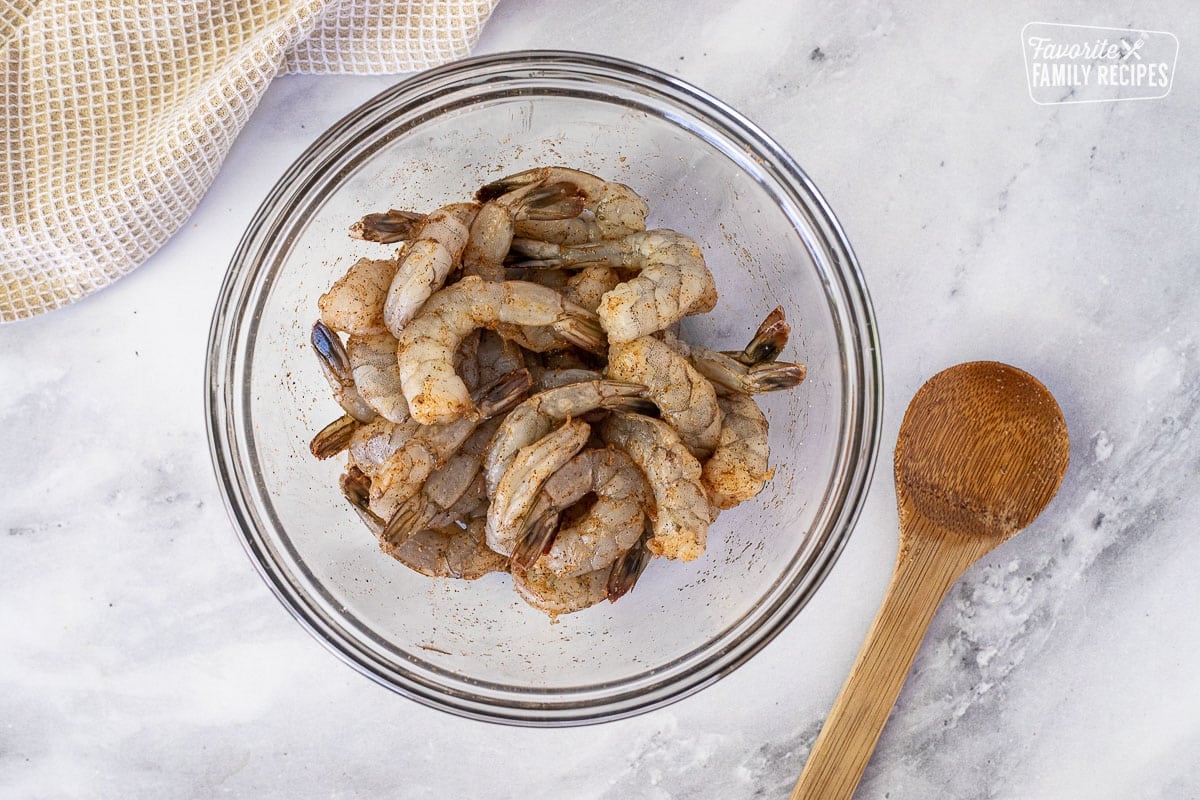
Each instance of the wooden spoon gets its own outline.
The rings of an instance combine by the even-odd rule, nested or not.
[[[973,362],[956,366],[934,375],[917,393],[906,412],[896,445],[894,465],[900,529],[899,555],[885,598],[847,679],[813,747],[804,770],[791,795],[792,800],[837,800],[851,797],[904,682],[927,627],[945,594],[966,568],[1034,520],[1057,492],[1069,460],[1068,433],[1059,407],[1047,389],[1033,377],[1013,367],[993,362]]]

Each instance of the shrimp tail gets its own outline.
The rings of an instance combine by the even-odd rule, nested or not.
[[[527,369],[520,368],[504,374],[478,391],[479,397],[476,401],[479,414],[483,418],[490,418],[510,410],[523,399],[533,384],[532,376]]]
[[[659,410],[656,404],[644,396],[647,389],[644,385],[625,381],[604,379],[601,383],[603,396],[599,404],[600,408],[611,411],[621,411],[655,417],[659,416]]]
[[[399,547],[415,533],[426,528],[437,511],[422,492],[418,492],[401,503],[379,535],[384,549]]]
[[[420,223],[424,221],[426,215],[420,213],[391,209],[386,212],[368,214],[349,228],[350,238],[386,244],[410,240]]]
[[[745,386],[747,391],[755,394],[765,392],[789,389],[800,384],[806,378],[806,366],[802,364],[797,364],[785,362],[766,362],[750,368],[745,378]]]
[[[349,471],[341,476],[339,483],[342,493],[369,529],[378,536],[382,534],[386,523],[369,508],[370,479],[357,467],[350,467]]]
[[[563,247],[555,243],[526,238],[517,237],[512,240],[509,255],[513,266],[537,268],[557,268],[563,252]]]
[[[558,532],[559,514],[552,510],[543,514],[527,526],[514,549],[509,561],[510,569],[518,569],[527,570],[532,567],[542,555],[551,550]]]
[[[518,219],[541,221],[568,219],[579,216],[583,211],[586,198],[576,185],[566,182],[559,182],[532,190],[522,198],[517,217]]]
[[[651,559],[651,554],[646,545],[646,537],[644,536],[631,548],[614,562],[608,577],[606,592],[607,598],[610,602],[614,602],[632,590],[637,581]]]
[[[327,459],[346,449],[349,445],[351,438],[360,425],[359,421],[347,413],[323,428],[310,442],[310,450],[315,457],[321,460]]]
[[[500,197],[520,188],[543,181],[546,177],[547,170],[540,168],[534,168],[498,179],[482,186],[476,193],[476,199],[481,202],[486,202]]]
[[[775,360],[786,345],[792,328],[786,321],[782,307],[776,307],[764,320],[744,350],[739,353],[733,352],[725,353],[747,366],[753,366]]]
[[[336,333],[319,320],[312,327],[310,341],[324,369],[340,381],[344,381],[352,373],[345,347]]]
[[[564,303],[572,313],[552,324],[553,329],[570,343],[594,353],[602,355],[606,354],[608,346],[607,336],[596,315],[580,306],[564,301]]]

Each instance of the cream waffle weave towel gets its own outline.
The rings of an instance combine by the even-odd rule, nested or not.
[[[180,228],[213,180],[231,144],[274,76],[284,73],[386,73],[418,70],[466,55],[497,0],[47,0],[0,0],[0,79],[4,118],[0,149],[0,322],[21,319],[68,304],[106,285],[140,264]]]

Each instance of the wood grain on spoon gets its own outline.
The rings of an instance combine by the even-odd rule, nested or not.
[[[884,601],[792,793],[792,800],[837,800],[852,796],[914,659],[922,637],[945,593],[968,566],[1034,520],[1057,492],[1069,460],[1068,434],[1060,409],[1049,391],[1028,373],[997,362],[972,362],[947,369],[931,378],[917,393],[904,416],[896,447],[894,466],[900,525],[900,552]]]

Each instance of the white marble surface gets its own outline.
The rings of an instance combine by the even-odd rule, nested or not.
[[[1034,526],[968,572],[937,617],[856,797],[873,799],[1200,798],[1200,585],[1191,570],[1200,560],[1199,450],[1192,436],[1200,403],[1200,86],[1194,58],[1200,15],[1189,3],[1014,3],[964,16],[960,4],[785,4],[759,0],[658,4],[504,1],[485,31],[479,52],[542,47],[595,51],[640,61],[688,79],[742,110],[790,150],[816,180],[849,232],[869,281],[882,334],[886,383],[885,448],[868,503],[846,550],[814,602],[767,648],[726,680],[666,709],[598,727],[552,731],[502,728],[439,714],[377,687],[328,654],[280,607],[250,566],[226,517],[209,463],[202,411],[203,361],[209,318],[226,265],[244,225],[278,175],[321,130],[396,78],[285,78],[274,84],[187,228],[133,275],[76,306],[0,330],[0,688],[0,797],[276,797],[717,798],[786,797],[883,594],[897,546],[889,454],[906,403],[923,380],[948,364],[982,358],[1005,360],[1037,374],[1059,397],[1073,437],[1072,466],[1058,497]],[[1181,52],[1171,95],[1147,102],[1035,106],[1027,91],[1019,32],[1029,20],[1152,28],[1177,33]]]

